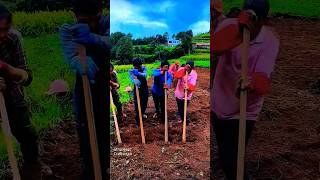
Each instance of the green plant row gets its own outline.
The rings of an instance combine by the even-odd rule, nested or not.
[[[186,60],[201,61],[210,61],[210,54],[208,53],[197,53],[195,54],[187,55],[179,58],[180,60],[184,60],[188,61]]]
[[[194,52],[199,53],[210,53],[210,49],[195,49]]]

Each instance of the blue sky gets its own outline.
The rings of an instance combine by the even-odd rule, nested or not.
[[[162,34],[168,31],[170,38],[175,32],[175,34],[181,31],[185,31],[189,29],[193,30],[194,34],[197,34],[209,31],[210,27],[210,0],[111,0],[110,11],[111,29],[111,33],[119,31],[132,34],[134,38],[141,37],[145,37],[157,34]]]

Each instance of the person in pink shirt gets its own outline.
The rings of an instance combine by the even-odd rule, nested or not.
[[[180,62],[179,61],[175,61],[175,63],[170,66],[168,72],[174,76],[174,75],[178,70],[180,67]]]
[[[194,67],[194,62],[190,60],[189,60],[184,67],[179,68],[177,72],[174,74],[174,78],[178,79],[177,84],[175,91],[175,95],[177,103],[178,110],[180,117],[181,120],[183,120],[184,116],[184,109],[185,89],[188,91],[187,96],[187,104],[189,105],[191,99],[196,86],[197,78],[197,74],[195,70],[193,69]],[[186,77],[186,72],[188,72],[188,77]],[[189,124],[189,120],[187,120],[187,124]]]
[[[180,67],[180,63],[179,61],[175,61],[175,63],[170,66],[168,72],[174,77],[174,75],[178,70]],[[171,86],[172,90],[173,89],[176,87],[177,83],[177,79],[174,78]]]
[[[212,126],[215,133],[218,147],[219,158],[223,169],[228,180],[236,180],[237,162],[238,135],[240,108],[240,101],[239,97],[240,91],[241,61],[241,49],[240,45],[242,40],[241,28],[244,26],[249,27],[250,33],[252,38],[249,46],[248,69],[248,77],[249,81],[246,87],[248,91],[247,103],[246,142],[247,143],[257,120],[263,104],[264,95],[268,94],[270,87],[270,75],[274,69],[275,63],[279,50],[279,41],[275,34],[271,29],[265,25],[270,6],[268,0],[246,0],[243,9],[238,18],[227,19],[222,22],[214,33],[215,45],[212,52],[220,54],[214,80],[213,87],[211,91],[211,96]],[[250,174],[246,171],[244,179],[250,179]],[[229,41],[225,40],[228,35]]]

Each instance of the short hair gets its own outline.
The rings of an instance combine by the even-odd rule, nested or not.
[[[114,66],[111,62],[110,64],[110,67],[113,71],[114,67]]]
[[[12,14],[8,9],[6,6],[1,3],[0,4],[0,20],[4,20],[3,19],[7,20],[9,24],[12,23]]]
[[[169,66],[170,65],[168,61],[166,59],[164,62],[163,60],[160,64],[160,67],[167,66],[165,65]]]
[[[133,58],[132,62],[133,66],[141,66],[142,64],[142,60],[139,58]]]
[[[189,65],[190,65],[191,68],[194,68],[194,61],[190,60],[189,60],[185,63]]]
[[[270,8],[270,4],[269,0],[245,0],[245,2],[243,6],[243,9],[246,10],[250,9],[254,11],[260,20],[261,19],[266,19],[268,15]]]
[[[92,16],[96,15],[101,11],[103,7],[102,0],[72,0],[72,8],[73,12],[77,15]]]

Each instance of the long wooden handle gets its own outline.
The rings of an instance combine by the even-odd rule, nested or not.
[[[111,104],[110,102],[112,109],[112,111],[114,119],[115,126],[117,138],[119,144],[120,144],[122,143],[120,133],[118,124],[117,117],[115,110],[113,98],[111,90],[111,86],[110,89],[110,100]]]
[[[238,150],[237,171],[237,180],[243,180],[244,174],[244,165],[245,149],[246,129],[246,116],[247,96],[247,92],[245,89],[245,85],[247,81],[248,65],[248,56],[249,50],[250,36],[250,32],[245,28],[244,27],[243,36],[242,50],[241,57],[241,82],[240,103],[240,116],[239,127],[238,146]]]
[[[82,77],[84,96],[85,100],[85,104],[86,114],[89,132],[89,136],[92,156],[94,173],[95,177],[95,180],[102,180],[101,165],[99,154],[97,139],[95,124],[93,107],[91,93],[90,86],[88,78],[86,74],[83,74]],[[84,46],[80,45],[79,46],[79,56],[84,69],[86,69],[86,51]]]
[[[165,141],[167,144],[168,140],[168,126],[167,111],[167,91],[166,87],[164,91],[165,101],[165,105],[164,103],[165,109],[164,108],[165,113]],[[165,71],[164,78],[164,83],[167,84],[167,71]]]
[[[140,100],[140,96],[137,84],[135,88],[136,93],[138,108],[139,115],[140,127],[141,133],[142,143],[145,144],[145,140],[144,129],[143,125],[142,114]]]
[[[7,149],[9,162],[10,166],[12,170],[13,178],[15,180],[20,180],[21,178],[19,172],[17,161],[16,157],[15,157],[12,139],[13,139],[13,135],[12,135],[8,117],[5,102],[4,97],[2,92],[0,92],[0,107],[2,123],[1,122],[2,131],[4,135],[4,138]]]
[[[186,143],[186,131],[187,125],[186,127],[187,115],[187,95],[188,97],[187,92],[188,92],[185,88],[184,101],[184,116],[183,125],[183,129],[182,142],[185,143]],[[186,71],[186,77],[185,75],[186,83],[185,81],[187,87],[188,85],[187,86],[188,80],[188,71]]]

